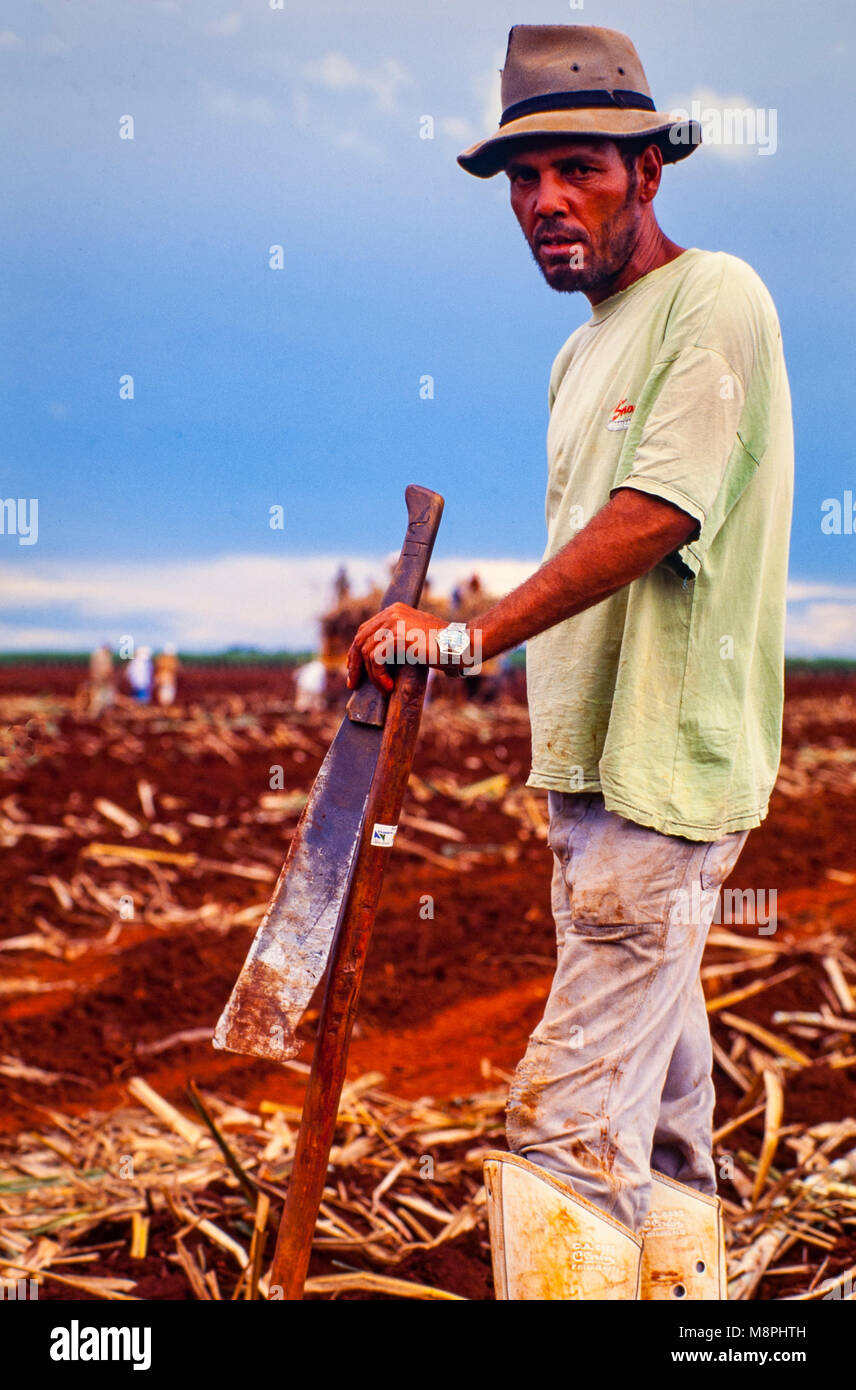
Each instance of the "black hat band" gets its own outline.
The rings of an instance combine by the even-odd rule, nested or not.
[[[626,89],[593,89],[550,93],[521,100],[505,109],[499,122],[500,128],[512,121],[527,115],[550,110],[603,107],[610,107],[656,111],[655,104],[651,98],[642,93]]]

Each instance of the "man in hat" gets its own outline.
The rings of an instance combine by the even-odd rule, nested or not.
[[[749,831],[765,817],[780,752],[785,590],[794,462],[790,402],[777,313],[753,269],[732,255],[679,247],[661,231],[652,208],[664,166],[686,158],[700,142],[698,124],[657,112],[637,53],[626,35],[587,26],[516,26],[508,38],[499,130],[458,157],[463,169],[481,178],[507,173],[512,207],[539,268],[552,289],[586,294],[593,313],[558,352],[549,385],[547,546],[541,567],[529,580],[460,631],[427,614],[396,604],[362,625],[349,655],[349,684],[358,682],[361,665],[380,688],[392,687],[377,643],[400,620],[430,643],[447,673],[449,651],[486,659],[525,640],[533,755],[528,785],[548,790],[558,956],[551,994],[511,1086],[506,1127],[510,1152],[488,1155],[485,1168],[495,1280],[500,1299],[725,1298],[724,1247],[712,1147],[712,1051],[698,967],[720,887],[735,864]]]

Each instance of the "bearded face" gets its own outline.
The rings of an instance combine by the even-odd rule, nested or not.
[[[542,146],[513,154],[505,168],[510,181],[512,206],[538,266],[550,287],[562,292],[583,291],[595,299],[606,297],[630,258],[639,239],[646,204],[639,200],[639,180],[634,161],[626,165],[614,141],[574,141],[558,146]]]

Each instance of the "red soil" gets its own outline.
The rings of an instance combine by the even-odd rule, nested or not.
[[[287,848],[283,825],[254,819],[273,763],[282,764],[286,788],[310,786],[327,744],[312,717],[287,714],[290,676],[280,669],[197,669],[183,673],[181,704],[202,719],[228,696],[259,732],[250,747],[233,760],[172,733],[167,722],[124,710],[104,729],[70,713],[68,697],[81,678],[73,668],[0,668],[0,694],[59,695],[55,730],[38,717],[20,731],[29,764],[0,777],[0,803],[40,825],[78,827],[55,842],[24,836],[0,858],[1,938],[26,935],[46,922],[74,939],[102,942],[112,923],[92,904],[62,909],[47,876],[69,883],[82,872],[107,891],[152,892],[152,872],[176,903],[191,910],[222,902],[232,911],[266,900],[269,884],[200,869],[99,867],[80,853],[92,839],[122,843],[120,828],[106,822],[93,834],[93,801],[103,796],[139,817],[138,778],[155,787],[160,818],[181,827],[180,852],[278,867]],[[549,905],[549,849],[534,834],[518,839],[519,825],[488,800],[468,804],[437,796],[408,810],[459,827],[476,846],[516,845],[517,857],[456,873],[402,853],[391,858],[365,977],[349,1072],[383,1071],[386,1089],[404,1096],[454,1096],[488,1087],[486,1065],[511,1072],[538,1017],[549,985],[554,942]],[[0,1076],[0,1129],[6,1132],[45,1122],[44,1107],[77,1112],[127,1103],[126,1080],[137,1074],[181,1106],[188,1077],[252,1106],[264,1098],[300,1102],[301,1082],[273,1065],[214,1052],[205,1039],[149,1054],[145,1046],[182,1030],[213,1028],[246,954],[253,927],[218,931],[188,923],[161,929],[136,921],[121,923],[112,946],[95,946],[72,960],[26,952],[3,953],[3,976],[65,987],[4,997],[0,1025],[0,1052],[68,1078],[50,1087]],[[774,1010],[813,1010],[829,1002],[813,963],[798,947],[819,931],[854,931],[854,886],[826,874],[854,872],[856,801],[846,790],[809,785],[804,796],[775,794],[768,820],[751,834],[730,886],[778,888],[779,929],[774,939],[795,944],[783,966],[806,961],[805,971],[738,1005],[740,1014],[769,1027]],[[512,788],[525,780],[530,749],[523,720],[485,709],[482,727],[452,750],[437,721],[421,740],[415,771],[429,781],[454,766],[465,781],[508,771]],[[790,682],[785,749],[856,747],[856,680],[800,676]],[[785,1124],[827,1121],[856,1114],[856,1067],[833,1070],[822,1064],[787,1077]],[[477,1232],[396,1272],[478,1298],[489,1297],[489,1259]],[[185,1280],[154,1251],[137,1291],[143,1298],[187,1298]],[[311,749],[273,745],[271,731],[284,720],[299,728]],[[718,1071],[717,1125],[732,1114],[738,1089]],[[756,1149],[764,1127],[761,1117],[738,1132],[739,1144]],[[174,846],[150,832],[128,842],[169,850]],[[420,901],[426,893],[434,898],[434,920],[421,920]],[[781,1296],[787,1281],[779,1280],[761,1296]],[[119,1250],[103,1269],[122,1272]],[[188,823],[188,812],[221,824]],[[713,1015],[714,1035],[724,1037],[723,1024]],[[269,711],[281,690],[282,708]]]

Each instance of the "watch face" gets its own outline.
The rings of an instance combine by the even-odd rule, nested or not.
[[[451,631],[446,633],[444,643],[446,651],[454,655],[461,655],[466,651],[468,644],[468,633],[459,631]]]

